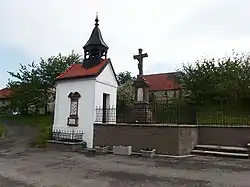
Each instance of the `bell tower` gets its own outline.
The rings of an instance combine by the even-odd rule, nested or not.
[[[95,26],[88,41],[87,42],[83,47],[84,51],[84,56],[83,67],[87,69],[95,66],[99,64],[102,60],[107,58],[107,53],[109,48],[102,38],[102,36],[101,32],[99,28],[99,20],[98,15],[96,15],[95,24]]]

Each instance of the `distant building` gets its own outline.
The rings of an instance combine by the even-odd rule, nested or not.
[[[9,104],[9,97],[11,93],[11,91],[7,88],[3,88],[5,89],[1,89],[0,92],[0,108],[5,106]]]
[[[149,96],[150,100],[160,101],[164,101],[171,102],[172,99],[177,98],[181,95],[180,94],[181,87],[177,80],[176,73],[177,72],[173,72],[169,73],[164,73],[154,74],[144,75],[144,76],[146,80],[150,85],[149,90],[150,95]]]
[[[4,107],[9,105],[10,103],[10,96],[12,93],[12,91],[11,90],[7,88],[4,88],[0,90],[0,113],[7,113],[6,108],[4,108]],[[49,96],[48,101],[47,108],[47,112],[53,112],[54,110],[54,100],[52,96],[53,96],[53,92],[55,92],[55,89],[52,89],[50,90],[51,96]],[[29,111],[29,112],[33,112],[35,111],[35,107],[34,106],[30,106]],[[39,108],[39,113],[42,114],[45,112],[44,109],[45,108],[41,108],[40,110]],[[17,111],[19,110],[17,109],[16,109]]]

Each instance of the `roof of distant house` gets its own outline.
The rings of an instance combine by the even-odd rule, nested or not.
[[[57,77],[56,80],[69,79],[76,78],[80,78],[95,77],[99,75],[104,69],[108,63],[110,63],[113,70],[113,68],[110,59],[104,59],[97,65],[88,69],[84,68],[82,64],[75,64],[71,65],[68,69]]]
[[[177,90],[181,88],[179,83],[177,82],[176,77],[176,73],[174,72],[172,73],[162,73],[156,74],[144,75],[145,78],[150,85],[149,87],[149,91],[164,91],[173,90]]]
[[[4,99],[9,97],[11,93],[11,91],[7,88],[3,88],[5,89],[1,89],[0,92],[0,99]]]

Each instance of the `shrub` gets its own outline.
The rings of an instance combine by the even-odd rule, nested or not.
[[[4,137],[5,133],[5,129],[3,125],[1,123],[0,126],[0,137]]]

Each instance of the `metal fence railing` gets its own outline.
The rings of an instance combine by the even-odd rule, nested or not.
[[[243,126],[250,125],[250,114],[246,113],[237,113],[235,112],[234,114],[221,111],[217,111],[205,112],[201,110],[198,110],[197,113],[197,124],[202,125],[234,125]]]
[[[83,131],[76,131],[74,130],[68,131],[53,129],[51,132],[50,136],[50,140],[64,141],[67,142],[82,142],[83,140],[83,135],[84,135]]]
[[[180,106],[176,105],[170,106],[172,105],[158,105],[156,106],[147,106],[138,108],[130,107],[122,108],[106,107],[105,109],[101,108],[100,107],[96,108],[96,117],[95,122],[102,123],[114,123],[112,122],[121,123],[137,123],[137,118],[141,118],[140,121],[142,123],[161,123],[184,124],[196,124],[196,108],[190,105]],[[143,117],[146,121],[145,122],[141,120]]]
[[[96,108],[96,117],[95,122],[100,123],[137,123],[135,115],[137,115],[137,117],[144,116],[145,119],[148,119],[144,122],[151,123],[173,124],[208,125],[250,125],[250,113],[242,112],[234,112],[228,113],[224,111],[212,110],[206,111],[197,107],[191,104],[179,105],[168,104],[162,103],[157,103],[159,104],[150,105],[146,107],[136,108],[132,106],[130,107],[107,107],[104,109],[100,107]],[[139,123],[144,123],[141,119]]]

